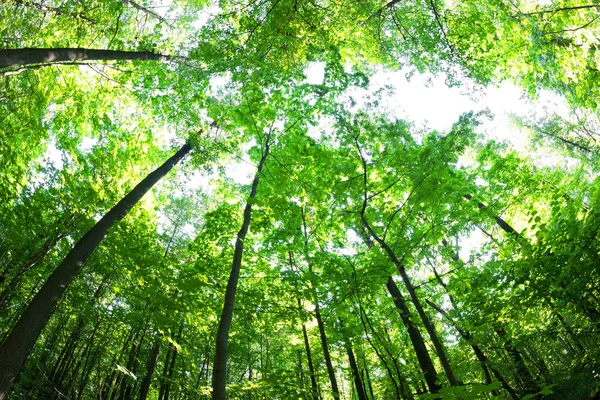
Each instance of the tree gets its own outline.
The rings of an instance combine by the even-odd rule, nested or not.
[[[231,272],[228,280],[223,309],[216,337],[216,350],[213,371],[213,388],[212,399],[225,399],[226,395],[226,379],[227,369],[228,339],[233,313],[235,298],[241,267],[245,239],[250,225],[252,208],[252,202],[256,195],[261,174],[270,151],[270,142],[271,138],[269,133],[266,138],[264,147],[251,188],[247,203],[244,209],[243,220],[242,226],[237,235]]]
[[[63,62],[75,62],[85,60],[97,61],[140,60],[169,61],[174,59],[169,56],[146,52],[133,52],[109,50],[88,49],[80,48],[51,48],[47,49],[37,48],[38,49],[31,48],[27,49],[0,50],[0,68],[21,67],[41,64],[41,66],[46,66]]]
[[[2,375],[0,394],[2,398],[8,398],[12,387],[41,331],[48,320],[54,308],[59,301],[68,286],[79,273],[92,253],[105,237],[109,229],[117,222],[122,219],[137,202],[191,150],[191,145],[187,142],[168,160],[162,165],[151,173],[118,203],[89,231],[77,242],[71,251],[48,279],[23,313],[0,348],[0,368]]]
[[[30,399],[87,398],[236,399],[304,398],[308,399],[525,398],[588,399],[598,391],[599,350],[598,232],[597,93],[598,6],[565,1],[542,4],[469,1],[453,4],[436,1],[299,2],[294,0],[208,2],[182,0],[166,5],[153,1],[8,0],[0,8],[0,55],[65,55],[57,64],[38,57],[3,68],[0,80],[0,252],[0,361],[27,357],[11,396]],[[517,131],[533,149],[488,141],[482,121],[492,113],[472,112],[461,115],[450,129],[435,131],[395,116],[387,87],[374,91],[389,70],[438,78],[467,92],[512,81],[531,99],[549,90],[564,100],[565,110],[543,116],[514,117]],[[183,167],[163,177],[124,217],[114,217],[95,244],[81,254],[32,330],[22,328],[60,274],[56,266],[74,257],[74,247],[127,196],[129,189],[164,159],[172,146],[200,126],[212,126],[205,136],[194,140],[194,155]],[[142,57],[125,62],[92,62],[101,57]],[[147,62],[160,55],[178,55],[167,62]],[[29,348],[13,352],[22,337]],[[440,110],[428,110],[432,121]]]

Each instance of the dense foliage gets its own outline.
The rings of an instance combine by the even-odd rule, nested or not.
[[[141,0],[5,0],[0,10],[0,398],[29,399],[444,399],[591,399],[600,397],[600,185],[599,170],[600,5],[563,0],[536,1],[426,0],[357,1],[237,0],[225,1],[179,0],[169,3]],[[480,128],[493,115],[480,109],[457,116],[452,127],[444,131],[430,130],[382,111],[385,89],[357,101],[350,93],[367,93],[373,75],[402,70],[411,75],[443,76],[451,86],[515,84],[531,99],[548,90],[566,101],[568,113],[513,117],[515,130],[553,162],[530,157],[527,150],[489,139]],[[323,79],[309,72],[323,67]]]

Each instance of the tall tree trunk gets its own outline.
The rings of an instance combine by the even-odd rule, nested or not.
[[[398,268],[404,284],[408,291],[412,301],[430,337],[443,368],[446,373],[448,380],[451,386],[458,386],[459,382],[455,376],[447,356],[445,347],[441,341],[434,326],[429,317],[426,313],[406,272],[404,265],[400,262],[396,256],[386,244],[387,249],[389,250],[388,254],[393,254],[390,257],[394,263]]]
[[[226,396],[227,366],[228,352],[228,337],[232,319],[235,300],[235,296],[240,273],[245,240],[251,221],[252,202],[256,195],[260,177],[265,163],[269,153],[269,143],[270,137],[266,138],[265,149],[259,163],[252,185],[250,194],[244,210],[244,214],[242,226],[237,235],[232,266],[226,289],[223,308],[216,337],[216,345],[215,360],[213,368],[213,385],[212,400],[224,400]]]
[[[345,346],[347,354],[350,367],[352,371],[353,376],[356,389],[357,396],[359,400],[367,400],[367,397],[364,386],[354,354],[351,343],[349,338],[344,337]],[[338,321],[342,330],[343,330],[343,323],[342,319],[338,317]]]
[[[396,369],[397,375],[400,380],[401,389],[396,381],[395,377],[393,375],[392,371],[387,362],[377,347],[370,338],[371,335],[375,337],[381,342],[382,342],[372,325],[368,316],[364,310],[358,294],[356,296],[359,307],[359,314],[366,336],[368,342],[375,352],[377,356],[386,369],[389,379],[393,384],[396,395],[396,399],[400,400],[400,397],[405,398],[404,387],[399,369]],[[395,362],[395,358],[383,343],[382,346],[390,358]],[[370,329],[371,334],[368,333]],[[369,330],[367,327],[368,324]],[[367,375],[368,377],[368,370]]]
[[[404,297],[401,293],[392,277],[389,275],[386,286],[395,304],[399,310],[401,319],[407,330],[412,344],[429,390],[433,393],[437,393],[439,388],[436,382],[437,373],[428,352],[420,332],[414,323],[410,318],[410,311],[407,306]]]
[[[319,400],[318,391],[318,387],[317,385],[315,371],[310,348],[308,336],[305,323],[302,327],[305,349],[307,357],[307,361],[309,369],[311,382],[311,396],[313,400]],[[301,303],[299,298],[298,303],[299,308],[301,308]]]
[[[143,60],[166,61],[175,60],[170,56],[146,52],[123,51],[79,48],[24,48],[22,49],[4,49],[0,50],[0,68],[18,67],[42,63],[51,63],[81,61],[85,60],[106,61],[129,60]]]
[[[50,276],[26,309],[0,348],[0,400],[8,399],[11,389],[34,345],[41,331],[49,319],[54,308],[70,284],[80,272],[85,262],[106,236],[110,228],[124,217],[137,202],[191,150],[191,145],[186,143],[168,160],[162,165],[151,173],[134,188],[105,215],[78,241],[70,252]]]
[[[518,378],[522,382],[523,388],[527,395],[539,392],[540,388],[524,361],[520,351],[513,344],[512,340],[502,326],[496,325],[495,330],[498,335],[504,342],[504,347],[507,352],[513,361]]]
[[[315,303],[315,316],[317,320],[324,357],[330,381],[332,389],[333,397],[338,400],[340,394],[335,373],[331,359],[324,324],[320,312],[318,302],[317,300]]]
[[[440,307],[428,300],[426,300],[428,304],[445,317],[450,324],[455,328],[460,335],[472,348],[482,368],[486,380],[486,384],[492,383],[488,369],[491,369],[495,376],[513,400],[518,400],[518,396],[501,374],[491,366],[488,366],[489,362],[486,356],[478,345],[474,343],[472,334],[467,330],[460,328],[453,318],[451,318],[447,312]]]
[[[366,376],[366,380],[371,398],[371,399],[375,399],[373,387],[369,372],[368,366],[365,358],[363,358],[364,371]]]
[[[85,383],[86,377],[90,368],[89,365],[92,349],[95,343],[95,338],[102,321],[102,320],[98,314],[93,329],[91,333],[86,341],[86,344],[79,358],[77,369],[81,363],[82,369],[79,380],[80,386],[76,387],[77,376],[73,373],[71,381],[68,387],[75,392],[74,394],[78,399],[81,395],[80,391],[81,392],[86,385],[81,383]]]
[[[366,212],[368,205],[368,190],[367,163],[361,151],[358,141],[355,139],[357,148],[361,161],[363,169],[362,173],[363,181],[363,202],[360,214],[363,229],[363,238],[368,247],[372,247],[373,243],[364,230],[374,239],[386,253],[388,257],[396,267],[400,273],[404,283],[415,306],[436,349],[439,358],[446,372],[449,381],[451,385],[458,385],[452,370],[446,357],[445,352],[430,321],[424,312],[414,289],[411,284],[403,264],[397,257],[394,252],[383,239],[378,236],[366,218]],[[436,382],[437,373],[430,358],[422,338],[421,334],[409,317],[410,313],[405,300],[391,276],[389,276],[386,285],[395,303],[400,310],[401,317],[407,329],[429,389],[432,393],[436,393],[439,389]]]
[[[137,375],[137,369],[139,366],[139,354],[145,339],[149,324],[150,320],[149,315],[144,323],[144,327],[141,333],[139,339],[135,342],[133,344],[126,367],[134,376]],[[137,379],[134,380],[129,377],[124,377],[120,390],[118,400],[127,400],[131,399],[131,394],[134,387],[136,383]]]
[[[503,219],[499,216],[495,215],[492,215],[492,216],[496,222],[497,225],[508,234],[511,235],[515,235],[513,236],[518,237],[520,236],[518,232],[509,224]],[[478,201],[477,205],[479,209],[483,209],[487,207],[486,205]],[[472,195],[468,194],[462,196],[469,201],[474,197]]]
[[[168,374],[166,378],[166,382],[161,400],[168,400],[170,395],[171,388],[171,384],[173,381],[173,377],[175,368],[175,364],[177,359],[178,353],[177,347],[174,344],[172,347],[172,353],[170,362],[168,368]],[[181,342],[182,335],[184,323],[182,322],[179,328],[176,338],[176,342]]]
[[[376,234],[366,219],[363,212],[363,224],[370,234],[386,253],[399,272],[404,284],[408,291],[411,299],[427,331],[446,374],[449,382],[453,386],[458,386],[459,382],[456,378],[446,355],[446,351],[438,336],[434,326],[430,319],[425,312],[423,307],[409,278],[404,265],[397,257],[395,253],[383,239]]]
[[[157,362],[158,357],[160,349],[160,339],[157,337],[155,340],[151,353],[147,366],[147,371],[141,386],[139,400],[146,400],[147,398],[152,380],[152,377],[156,368]]]
[[[121,375],[116,368],[113,368],[112,372],[105,377],[102,384],[101,389],[98,394],[98,399],[112,399],[111,394],[116,388],[119,381]],[[121,361],[130,345],[131,342],[134,338],[135,332],[135,328],[131,327],[122,347],[122,350],[113,357],[112,365],[120,365]]]
[[[158,400],[162,400],[163,398],[167,382],[170,363],[170,361],[174,351],[174,347],[171,342],[168,346],[167,352],[165,356],[165,360],[163,365],[163,369],[160,381]]]
[[[437,372],[426,347],[421,333],[410,317],[411,313],[407,305],[404,297],[398,288],[392,276],[389,276],[386,285],[388,291],[400,313],[401,320],[406,328],[418,361],[419,365],[429,389],[432,393],[436,393],[440,390],[437,384]],[[366,227],[364,215],[364,208],[363,211],[363,229],[359,230],[366,245],[370,248],[375,245],[365,231]],[[393,357],[392,359],[397,367],[396,360]],[[364,206],[366,209],[366,201]],[[404,397],[404,389],[402,393]]]

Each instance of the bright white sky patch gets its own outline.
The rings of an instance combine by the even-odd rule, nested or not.
[[[81,142],[78,146],[78,148],[81,152],[86,153],[92,150],[93,147],[98,143],[98,139],[90,137],[84,137]]]
[[[310,62],[304,72],[306,76],[306,78],[304,82],[309,84],[318,85],[322,84],[324,80],[325,68],[325,62]]]
[[[448,87],[443,76],[436,77],[428,74],[416,74],[408,81],[406,77],[408,70],[394,72],[378,72],[372,77],[369,89],[353,89],[347,94],[357,105],[351,109],[362,108],[369,101],[377,100],[370,94],[383,89],[383,94],[377,107],[380,111],[397,118],[415,122],[418,127],[447,132],[462,113],[489,109],[494,116],[493,120],[484,120],[480,130],[490,139],[510,142],[516,149],[522,149],[528,142],[527,134],[513,127],[509,114],[524,115],[540,114],[547,109],[565,116],[569,114],[569,108],[563,99],[551,92],[541,92],[537,100],[530,100],[521,89],[508,82],[504,82],[500,86],[483,88],[475,86],[467,81],[463,87]],[[385,90],[386,84],[392,90]]]
[[[53,140],[47,144],[46,152],[44,155],[44,159],[48,160],[51,165],[58,170],[62,169],[64,164],[62,157],[62,153],[56,146],[55,140]]]
[[[229,72],[218,76],[214,76],[210,78],[210,86],[211,94],[216,97],[221,99],[225,98],[227,85],[231,82],[231,74]]]
[[[255,172],[256,172],[256,168],[253,164],[241,161],[236,163],[225,166],[225,176],[231,179],[237,184],[247,185],[251,183]]]
[[[555,157],[544,153],[544,149],[530,149],[528,135],[514,126],[511,119],[511,114],[523,116],[542,115],[549,112],[553,112],[568,118],[570,108],[562,98],[551,92],[541,91],[536,100],[529,99],[520,88],[511,83],[506,82],[497,87],[482,88],[466,81],[462,87],[447,87],[444,77],[415,74],[410,81],[406,79],[407,69],[395,72],[377,72],[372,78],[368,89],[352,88],[341,100],[354,100],[355,106],[350,109],[355,110],[365,107],[369,101],[378,100],[377,110],[390,116],[414,122],[418,128],[429,130],[448,131],[462,113],[473,111],[489,110],[494,116],[492,120],[482,118],[482,124],[478,129],[486,138],[510,143],[515,149],[526,153],[541,165],[553,164],[560,161]],[[226,176],[239,184],[249,184],[254,176],[255,166],[250,163],[239,160],[226,166]],[[305,82],[312,84],[319,84],[323,82],[325,64],[321,62],[311,62],[305,70],[306,78]],[[333,119],[326,117],[320,120],[318,125],[309,129],[308,135],[317,140],[321,139],[324,133],[331,129]],[[211,89],[215,91],[224,90],[230,77],[211,78]],[[380,100],[374,93],[381,90],[382,94]]]

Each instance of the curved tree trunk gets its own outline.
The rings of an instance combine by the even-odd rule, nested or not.
[[[264,152],[257,169],[252,185],[250,194],[244,210],[244,216],[242,226],[237,235],[235,246],[231,272],[227,284],[223,308],[216,337],[216,347],[215,360],[213,368],[213,387],[212,400],[224,400],[226,396],[227,362],[228,354],[228,337],[232,319],[235,300],[235,296],[240,273],[245,239],[250,225],[252,206],[252,200],[255,198],[261,173],[269,153],[269,138],[267,138]]]
[[[439,389],[437,382],[437,372],[433,363],[430,357],[422,336],[418,328],[410,318],[411,313],[407,305],[406,300],[400,291],[392,276],[388,276],[386,287],[400,313],[401,320],[406,328],[411,342],[415,351],[420,368],[427,384],[428,389],[433,393],[437,393]],[[366,231],[370,227],[364,215],[364,209],[363,207],[362,220],[363,224],[362,228],[361,235],[368,248],[374,247],[374,244]]]
[[[98,61],[139,60],[169,61],[176,59],[170,56],[146,52],[123,51],[79,48],[25,48],[21,49],[6,49],[0,50],[0,68],[21,67],[36,64],[50,64],[62,62],[67,62],[91,60]]]
[[[362,224],[363,240],[370,249],[373,245],[372,237],[386,253],[399,272],[414,304],[428,332],[448,377],[450,384],[454,386],[457,382],[446,358],[445,352],[439,341],[431,323],[426,315],[405,271],[405,267],[383,238],[378,236],[367,219],[366,214],[369,199],[368,192],[367,163],[361,151],[360,146],[356,140],[357,148],[363,168],[362,174],[363,180],[363,202],[360,214]],[[437,393],[439,389],[436,381],[437,373],[429,355],[420,332],[410,317],[410,312],[405,300],[392,277],[389,275],[386,286],[400,312],[401,318],[408,331],[410,339],[412,343],[429,390],[433,393]]]
[[[191,147],[187,142],[168,160],[162,165],[151,173],[137,185],[90,229],[77,243],[57,268],[50,276],[25,310],[7,338],[0,348],[0,400],[8,399],[11,389],[34,345],[41,331],[49,319],[55,307],[71,283],[80,272],[85,262],[104,239],[112,226],[123,218],[140,199],[186,155],[190,152]]]

